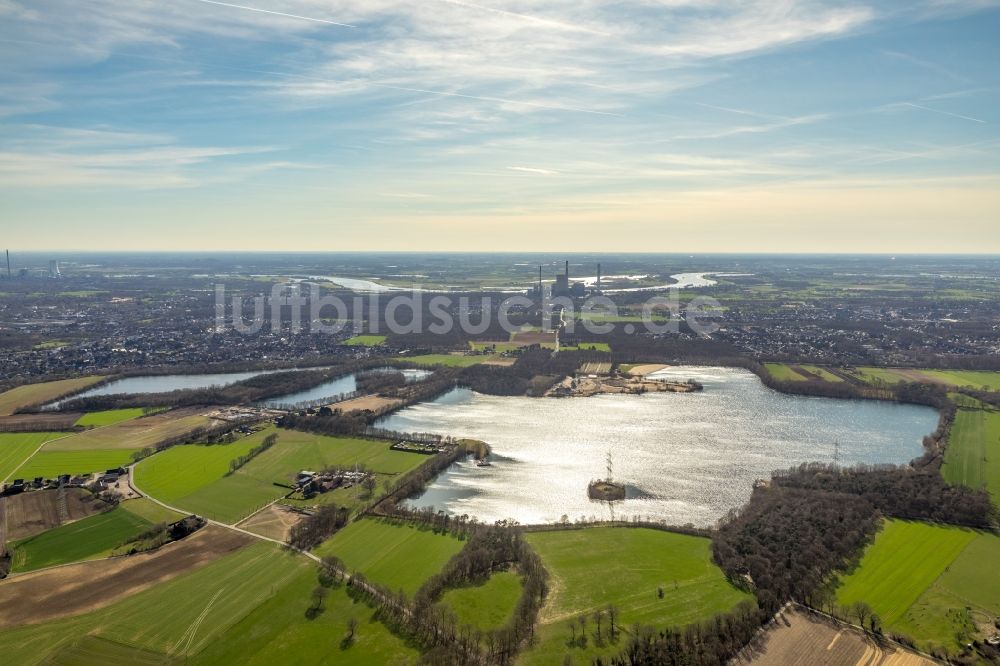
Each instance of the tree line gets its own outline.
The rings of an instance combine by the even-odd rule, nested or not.
[[[315,513],[298,522],[290,531],[289,541],[290,545],[300,550],[308,550],[318,545],[347,524],[349,516],[349,510],[345,507],[339,507],[331,503],[319,505]]]
[[[267,450],[276,444],[278,438],[276,433],[272,433],[265,438],[260,444],[252,448],[245,454],[230,461],[229,468],[227,476],[232,474],[252,460],[253,458]]]

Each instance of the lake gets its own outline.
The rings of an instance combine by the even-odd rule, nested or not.
[[[267,371],[256,371],[210,374],[171,374],[127,377],[90,389],[49,405],[54,408],[66,401],[86,397],[122,394],[144,394],[168,392],[178,390],[198,389],[228,385],[266,373],[281,372],[281,370],[269,370]]]
[[[329,381],[308,389],[294,393],[272,398],[262,402],[264,406],[279,408],[289,406],[311,406],[318,401],[328,400],[357,390],[357,375],[349,374]],[[420,369],[399,369],[391,367],[381,367],[363,371],[367,373],[374,374],[396,372],[402,373],[407,383],[421,381],[432,374],[432,370]]]
[[[147,394],[225,386],[261,375],[287,371],[329,369],[329,365],[315,368],[291,368],[279,370],[269,370],[211,374],[171,374],[127,377],[77,394],[46,406],[54,409],[64,402],[85,397],[122,394]],[[304,404],[334,397],[355,391],[357,387],[355,374],[348,374],[301,391],[273,398],[261,403],[267,406],[292,405]],[[425,379],[432,371],[424,369],[398,369],[390,367],[379,367],[363,371],[369,373],[401,372],[408,383]]]
[[[756,376],[746,370],[708,367],[673,367],[651,376],[663,379],[700,381],[705,391],[685,394],[603,395],[586,398],[537,398],[488,396],[457,388],[433,402],[416,404],[381,420],[376,425],[401,431],[436,433],[477,438],[490,443],[494,453],[490,468],[463,461],[442,474],[411,507],[431,506],[489,521],[511,517],[523,523],[552,522],[567,517],[629,518],[636,516],[681,524],[708,526],[749,499],[754,479],[770,477],[770,472],[805,462],[874,463],[905,463],[922,453],[922,437],[935,429],[939,415],[932,408],[873,401],[855,401],[785,395],[764,387]],[[611,451],[615,480],[628,486],[629,498],[613,505],[589,500],[586,489],[590,480],[606,477],[606,456]]]

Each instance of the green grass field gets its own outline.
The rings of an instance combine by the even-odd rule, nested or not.
[[[291,489],[274,484],[290,484],[297,472],[332,467],[350,468],[359,463],[384,477],[404,473],[426,461],[426,457],[416,454],[392,451],[389,442],[349,438],[338,438],[270,427],[232,444],[206,446],[198,445],[176,446],[142,461],[136,468],[135,482],[144,492],[168,504],[223,522],[234,523],[265,505],[289,493]],[[254,458],[235,473],[227,476],[230,461],[245,454],[273,432],[278,435],[278,443]]]
[[[764,363],[764,365],[770,375],[779,381],[815,381],[817,380],[798,372],[792,365],[796,365],[806,372],[816,376],[823,381],[838,383],[843,382],[843,379],[824,368],[816,365],[807,364]]]
[[[485,360],[483,356],[474,356],[443,354],[429,354],[417,356],[400,357],[400,360],[405,360],[423,366],[434,366],[439,365],[451,367],[467,367],[481,363]]]
[[[975,411],[959,410],[950,434],[942,468],[942,475],[950,484],[967,486],[977,489],[986,489],[990,494],[994,503],[1000,506],[1000,412],[979,410]]]
[[[214,421],[202,413],[178,412],[168,412],[160,414],[117,422],[103,427],[90,429],[60,440],[47,446],[45,450],[60,451],[80,451],[98,449],[110,449],[137,450],[152,446],[168,438],[185,434],[198,428],[211,425]]]
[[[143,497],[120,502],[118,508],[129,512],[153,524],[162,523],[171,523],[185,517],[186,514],[175,512],[160,505],[147,498]]]
[[[61,474],[83,474],[103,471],[131,464],[131,451],[120,449],[103,449],[60,451],[49,451],[47,445],[15,472],[14,477],[31,478],[37,477],[54,478]]]
[[[20,408],[49,402],[69,393],[81,390],[101,380],[99,376],[84,377],[25,385],[0,393],[0,416],[10,415]]]
[[[923,373],[943,383],[949,384],[960,387],[970,386],[976,388],[986,387],[991,391],[1000,391],[1000,372],[949,370],[922,370]]]
[[[609,343],[599,342],[587,342],[576,345],[560,345],[560,351],[593,351],[610,352],[611,348]]]
[[[71,653],[86,635],[135,649],[182,658],[196,654],[208,646],[226,645],[226,633],[250,612],[277,594],[305,572],[314,577],[313,568],[303,557],[284,552],[274,544],[258,543],[231,554],[186,574],[138,593],[103,609],[45,624],[31,625],[0,633],[0,644],[4,644],[4,659],[11,663],[30,664],[43,663],[51,657],[55,663],[70,663],[61,658],[65,651]],[[246,639],[246,635],[238,635],[228,646],[235,648]],[[113,646],[105,646],[99,654],[117,652]],[[309,600],[303,598],[300,612],[305,610]],[[99,659],[86,663],[102,663]]]
[[[848,605],[860,600],[867,602],[880,617],[888,631],[907,635],[925,650],[939,649],[956,650],[975,636],[975,621],[1000,616],[1000,585],[995,572],[996,562],[1000,560],[1000,536],[970,530],[890,519],[865,553],[858,567],[841,581],[837,591],[837,603]]]
[[[77,420],[75,425],[95,427],[106,426],[133,419],[142,416],[144,412],[143,408],[129,408],[127,409],[118,409],[87,413]]]
[[[186,496],[223,477],[229,470],[230,461],[245,454],[259,442],[254,438],[249,437],[230,444],[200,445],[187,445],[175,446],[141,461],[135,468],[135,483],[145,493],[172,506]]]
[[[938,383],[953,387],[967,387],[980,388],[985,386],[989,391],[1000,391],[1000,372],[897,368],[858,367],[854,370],[853,374],[860,379],[869,383],[880,381],[890,384],[906,381],[910,382],[917,381]]]
[[[380,335],[365,334],[355,336],[343,341],[342,344],[352,346],[377,346],[383,344],[386,340],[388,336]]]
[[[804,381],[807,379],[796,372],[787,364],[775,363],[764,363],[764,365],[770,375],[777,381]]]
[[[585,647],[570,647],[571,634],[568,623],[572,620],[613,604],[620,610],[620,625],[626,628],[635,623],[658,626],[683,626],[728,610],[752,597],[729,584],[722,572],[711,560],[709,539],[643,528],[591,528],[527,533],[526,538],[542,559],[550,575],[550,595],[540,615],[538,632],[539,644],[523,654],[522,662],[533,664],[561,663],[568,653],[576,663],[588,663],[597,656],[618,653],[624,639],[599,647],[590,639]],[[662,600],[658,595],[659,586],[665,591]]]
[[[12,478],[14,474],[21,466],[38,448],[42,444],[55,438],[66,436],[66,433],[50,432],[34,433],[0,433],[0,481]]]
[[[521,345],[507,341],[470,341],[469,344],[471,349],[475,351],[484,351],[491,350],[499,353],[511,351],[521,348]]]
[[[69,523],[11,544],[13,572],[23,572],[61,564],[97,558],[109,554],[117,547],[125,543],[153,524],[132,512],[118,507],[110,511]]]
[[[845,380],[841,377],[820,366],[808,364],[800,364],[800,368],[818,376],[823,380],[829,382],[840,383]]]
[[[364,604],[352,601],[343,588],[334,588],[325,601],[323,612],[313,620],[305,620],[304,613],[309,604],[310,593],[316,585],[316,575],[311,567],[299,572],[287,585],[228,630],[188,663],[192,666],[236,663],[248,666],[270,666],[278,663],[329,664],[347,664],[363,666],[380,666],[384,664],[419,664],[419,652],[409,647],[373,618],[373,610]],[[347,621],[352,617],[359,622],[353,642],[348,644],[343,640],[347,634]]]
[[[63,340],[47,340],[34,345],[32,349],[39,350],[44,350],[55,349],[66,345],[70,342]]]
[[[349,524],[315,550],[318,555],[334,555],[340,558],[351,571],[359,571],[372,581],[393,590],[401,589],[411,597],[429,577],[440,571],[450,558],[462,550],[463,542],[450,536],[445,536],[406,525],[399,525],[385,520],[363,519]]]
[[[497,629],[505,625],[512,615],[522,591],[522,586],[519,576],[512,572],[499,572],[494,574],[482,585],[450,589],[442,596],[441,603],[449,607],[454,613],[459,625],[467,624],[483,631]]]

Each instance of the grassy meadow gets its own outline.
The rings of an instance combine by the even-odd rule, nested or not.
[[[10,545],[13,572],[24,572],[56,565],[96,558],[109,554],[116,548],[150,527],[154,524],[131,511],[119,507],[110,511],[98,514],[60,526],[29,538],[17,541]]]
[[[470,356],[455,354],[427,354],[418,356],[402,357],[400,359],[423,366],[432,366],[467,367],[481,363],[485,360],[483,356]]]
[[[838,603],[847,606],[857,601],[867,602],[881,619],[887,631],[907,635],[925,650],[956,650],[975,636],[977,624],[1000,615],[1000,585],[995,572],[996,562],[1000,561],[1000,536],[965,529],[890,519],[865,553],[856,569],[841,580],[836,593]]]
[[[605,342],[584,342],[576,345],[560,345],[560,351],[590,351],[611,352],[610,344]]]
[[[384,335],[364,334],[362,335],[358,335],[344,340],[342,344],[350,346],[377,346],[383,344],[388,337]]]
[[[994,503],[1000,506],[1000,412],[979,410],[974,411],[962,409],[958,411],[950,433],[941,473],[949,483],[987,490],[990,494]]]
[[[512,572],[497,572],[481,585],[463,587],[450,589],[442,596],[441,603],[449,607],[455,615],[459,625],[469,625],[484,631],[501,628],[511,617],[522,592],[522,586],[519,576]]]
[[[144,408],[126,408],[109,410],[87,413],[77,420],[75,425],[89,427],[99,427],[112,425],[140,417],[144,412]]]
[[[16,472],[16,476],[26,478],[42,477],[54,478],[61,474],[87,474],[129,465],[132,460],[132,452],[124,449],[100,449],[63,451],[59,450],[49,450],[49,444],[33,456]]]
[[[145,497],[141,497],[121,502],[118,506],[119,509],[129,512],[147,521],[152,524],[163,523],[171,523],[184,518],[186,514],[173,511],[162,506]]]
[[[99,449],[119,449],[131,451],[153,446],[167,438],[182,435],[198,428],[211,425],[214,421],[204,414],[178,411],[127,420],[122,420],[106,426],[84,431],[50,444],[45,449],[55,451],[79,451]]]
[[[65,437],[68,433],[50,432],[33,432],[29,433],[0,433],[0,481],[10,478],[14,478],[15,474],[25,461],[44,443],[60,437]]]
[[[136,468],[135,480],[140,489],[165,503],[223,522],[234,523],[265,505],[292,492],[288,487],[297,472],[307,469],[315,471],[328,467],[350,468],[359,463],[383,476],[401,474],[422,464],[427,458],[418,454],[392,451],[388,442],[351,438],[331,437],[270,427],[231,444],[176,446],[142,461]],[[230,462],[259,445],[269,434],[277,434],[278,442],[232,474],[228,474]]]
[[[63,656],[79,651],[81,642],[99,657],[107,653],[113,656],[118,652],[113,644],[129,646],[133,649],[180,659],[196,654],[210,645],[225,645],[227,631],[239,622],[251,611],[278,593],[304,572],[312,573],[313,567],[302,557],[285,553],[274,544],[258,543],[221,558],[192,572],[145,590],[94,612],[37,625],[29,625],[0,633],[0,643],[5,646],[5,659],[21,664],[69,663]],[[228,647],[235,647],[242,643],[244,636],[238,636]],[[93,638],[101,639],[107,643],[88,642]],[[303,611],[309,599],[303,599],[301,607]],[[100,659],[86,663],[101,663]]]
[[[986,371],[947,370],[927,369],[895,368],[859,367],[853,370],[854,376],[861,380],[869,383],[882,382],[889,384],[901,382],[913,382],[917,381],[937,383],[952,387],[972,387],[978,389],[985,386],[992,391],[1000,391],[1000,372]]]
[[[626,628],[635,623],[663,626],[682,626],[728,610],[752,597],[729,584],[722,572],[711,560],[709,539],[650,529],[603,527],[527,533],[526,538],[542,559],[550,575],[550,595],[539,617],[538,644],[522,653],[522,662],[532,664],[560,663],[568,654],[578,663],[588,663],[598,656],[615,654],[622,646],[622,637],[617,643],[598,646],[590,639],[585,646],[570,646],[569,622],[614,604],[620,611],[620,626]],[[659,587],[663,589],[663,598],[658,595]]]
[[[7,391],[0,393],[0,416],[10,415],[20,408],[46,403],[68,394],[82,390],[103,379],[99,376],[84,377],[23,385]]]
[[[824,381],[838,383],[845,381],[840,377],[819,365],[807,364],[769,363],[763,364],[771,376],[778,381]],[[798,372],[798,367],[804,372]]]
[[[440,571],[447,562],[462,549],[464,543],[456,538],[381,519],[363,519],[351,523],[322,544],[314,551],[319,555],[334,555],[341,559],[351,571],[359,571],[370,580],[393,590],[402,590],[411,597],[429,577]]]

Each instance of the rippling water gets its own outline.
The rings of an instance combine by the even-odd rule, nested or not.
[[[184,389],[197,389],[228,385],[254,377],[261,374],[280,372],[277,370],[208,374],[177,374],[137,376],[120,379],[85,391],[72,396],[71,399],[96,396],[122,394],[143,394],[167,392]],[[63,400],[52,404],[52,408],[68,400]]]
[[[565,399],[487,396],[459,388],[433,402],[412,406],[380,421],[377,425],[403,431],[433,432],[481,439],[490,443],[494,452],[493,466],[482,468],[462,462],[440,476],[424,495],[412,501],[413,506],[434,506],[489,521],[512,517],[524,523],[553,522],[562,517],[647,517],[679,524],[711,525],[729,510],[748,501],[754,479],[768,477],[771,471],[811,461],[832,462],[838,447],[840,463],[904,463],[921,454],[921,438],[935,429],[938,414],[930,408],[871,401],[853,401],[783,395],[764,387],[753,373],[736,369],[675,366],[654,376],[666,379],[695,379],[706,385],[703,392],[688,394],[607,395]],[[616,480],[629,485],[629,498],[613,505],[588,500],[588,481],[605,476],[605,459],[609,449],[613,456]]]
[[[264,406],[278,407],[311,403],[319,400],[330,399],[346,393],[351,393],[357,390],[357,374],[349,374],[329,381],[305,390],[272,398],[262,402]],[[403,375],[407,383],[421,381],[430,375],[432,371],[424,369],[399,369],[391,367],[369,369],[368,373],[382,373],[397,372]]]

